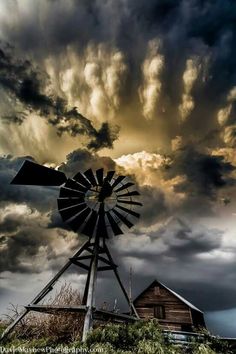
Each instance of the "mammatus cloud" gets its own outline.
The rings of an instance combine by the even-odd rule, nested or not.
[[[84,68],[81,80],[84,80],[88,90],[88,97],[91,108],[91,115],[99,120],[99,117],[106,117],[111,120],[119,109],[121,104],[123,91],[127,80],[128,68],[126,63],[124,54],[120,51],[101,44],[97,46],[93,45],[88,46],[85,53],[85,57],[81,60],[84,64]]]
[[[111,128],[107,122],[103,122],[100,128],[96,129],[90,120],[86,118],[78,112],[76,107],[69,109],[66,100],[54,94],[50,95],[46,94],[46,82],[47,76],[42,74],[33,67],[29,60],[25,60],[15,59],[12,53],[11,55],[9,49],[5,50],[1,49],[0,54],[0,59],[1,75],[0,84],[5,96],[7,96],[7,102],[11,105],[6,107],[7,104],[0,106],[3,110],[2,114],[2,118],[6,123],[21,124],[29,114],[35,113],[47,119],[48,123],[56,127],[59,136],[66,132],[74,137],[86,135],[90,140],[86,147],[95,151],[105,147],[110,148],[113,146],[113,141],[116,140],[118,131]],[[7,112],[3,112],[6,108]]]
[[[223,140],[227,147],[234,148],[236,143],[236,134],[235,113],[235,104],[234,104],[236,100],[236,87],[234,86],[229,92],[226,99],[227,103],[225,107],[221,108],[218,112],[217,117],[219,125],[223,128],[222,134]]]
[[[179,109],[182,121],[185,121],[195,106],[194,99],[191,93],[192,93],[193,86],[197,79],[199,74],[200,66],[198,58],[193,58],[195,59],[188,59],[186,62],[186,66],[185,70],[183,74],[183,78],[184,92],[182,96],[182,102],[179,107]]]
[[[160,49],[160,44],[158,40],[153,40],[148,43],[148,46],[146,56],[142,65],[142,73],[143,77],[142,81],[143,81],[141,86],[139,89],[139,95],[143,110],[143,114],[146,119],[150,119],[154,118],[157,111],[157,106],[161,92],[161,85],[162,87],[160,76],[162,70],[164,66],[164,57],[159,53]]]
[[[188,3],[184,0],[172,1],[150,1],[147,6],[145,1],[136,2],[132,0],[121,2],[110,1],[108,6],[99,1],[95,4],[69,0],[69,7],[61,1],[40,3],[36,0],[41,16],[39,20],[30,1],[17,2],[18,18],[7,16],[12,10],[11,4],[6,1],[1,6],[1,31],[3,40],[19,44],[12,60],[18,68],[21,62],[22,70],[21,75],[22,83],[17,85],[10,75],[6,76],[5,86],[10,82],[20,99],[28,101],[24,104],[41,104],[41,113],[48,114],[47,121],[54,125],[60,135],[66,131],[73,137],[68,141],[66,133],[59,141],[48,132],[49,138],[54,141],[57,148],[62,141],[65,145],[65,155],[76,148],[75,138],[81,137],[77,144],[84,143],[84,137],[89,148],[95,149],[115,147],[114,157],[131,151],[155,150],[157,140],[158,147],[168,149],[174,136],[181,135],[202,145],[233,145],[234,122],[228,122],[226,126],[220,128],[216,114],[234,100],[229,93],[235,85],[235,71],[232,59],[235,55],[234,36],[228,1],[223,4],[195,1]],[[19,122],[27,120],[21,101],[14,105],[11,97],[3,90],[1,97],[5,118],[10,117],[12,122]],[[219,112],[220,121],[225,120],[231,110],[228,106],[225,111]],[[28,141],[28,135],[22,124],[21,140]],[[31,63],[26,64],[20,58],[29,57]],[[14,64],[5,69],[14,73]],[[117,142],[117,125],[121,128]],[[10,147],[5,144],[3,151]],[[131,20],[134,25],[130,28]]]
[[[223,126],[227,124],[230,118],[230,114],[231,114],[233,108],[233,104],[236,100],[236,87],[233,87],[228,94],[227,97],[226,102],[227,100],[227,104],[224,108],[220,109],[217,115],[218,121],[221,126]]]

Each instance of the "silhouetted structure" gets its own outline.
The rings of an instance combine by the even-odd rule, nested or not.
[[[79,172],[72,178],[67,179],[63,172],[42,166],[28,160],[26,160],[17,174],[14,178],[11,183],[21,185],[60,186],[59,198],[57,199],[59,212],[63,220],[70,226],[73,231],[78,232],[88,236],[88,240],[84,244],[75,254],[35,298],[25,309],[19,317],[7,328],[2,337],[6,336],[23,317],[30,311],[44,312],[51,314],[56,314],[59,312],[80,312],[85,314],[83,334],[83,340],[85,339],[88,332],[92,327],[93,323],[93,319],[121,321],[133,321],[137,319],[138,315],[122,283],[117,270],[117,266],[114,262],[107,246],[106,240],[112,236],[123,234],[121,227],[122,224],[130,228],[134,225],[135,220],[141,216],[133,208],[143,205],[132,198],[139,196],[138,192],[134,190],[130,190],[135,184],[128,181],[126,176],[115,176],[115,171],[108,171],[105,175],[103,168],[97,170],[94,174],[91,168],[83,173]],[[82,304],[81,306],[53,306],[40,304],[40,301],[52,290],[54,285],[61,276],[72,264],[74,264],[87,271],[87,277]],[[131,309],[131,315],[120,314],[113,312],[95,308],[95,287],[98,272],[112,270]]]

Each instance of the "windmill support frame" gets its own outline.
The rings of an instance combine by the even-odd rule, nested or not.
[[[132,302],[131,301],[118,273],[117,266],[114,262],[110,252],[103,238],[103,245],[100,244],[102,238],[97,235],[93,243],[90,239],[84,243],[81,247],[67,262],[36,296],[25,308],[22,312],[5,330],[2,334],[0,340],[4,339],[13,331],[15,327],[30,311],[34,311],[44,313],[57,314],[61,312],[81,313],[85,314],[82,338],[84,342],[89,332],[93,327],[93,320],[97,319],[101,320],[108,319],[125,322],[132,322],[138,320],[139,318],[138,314]],[[63,306],[40,305],[40,301],[51,291],[52,291],[55,284],[64,273],[72,264],[74,264],[88,271],[86,283],[82,302],[82,306]],[[119,314],[114,312],[96,309],[95,304],[95,298],[97,274],[99,271],[112,270],[116,278],[126,300],[132,311],[131,315]],[[89,266],[82,262],[86,260],[90,260]],[[82,252],[87,252],[89,255],[82,256]],[[98,262],[102,262],[105,266],[100,266]]]

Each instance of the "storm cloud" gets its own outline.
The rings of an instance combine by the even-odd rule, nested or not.
[[[234,179],[230,177],[230,173],[234,171],[234,167],[229,162],[225,162],[223,156],[211,156],[206,153],[197,151],[193,146],[187,146],[178,150],[174,153],[172,162],[164,172],[165,176],[170,179],[183,174],[186,178],[175,187],[176,192],[184,192],[191,196],[203,195],[214,199],[217,190],[227,185],[234,183]]]
[[[114,145],[117,151],[130,153],[125,141],[130,140],[129,147],[140,137],[144,142],[144,148],[149,150],[154,148],[156,139],[160,148],[170,149],[172,140],[175,136],[182,135],[184,140],[190,140],[195,144],[212,147],[234,147],[235,113],[235,100],[234,96],[236,81],[234,65],[235,47],[235,5],[228,1],[205,2],[180,0],[176,1],[163,0],[137,3],[132,0],[105,3],[101,2],[89,2],[70,0],[66,5],[62,0],[41,2],[37,1],[33,5],[29,2],[3,2],[1,24],[3,39],[13,45],[17,43],[16,50],[8,49],[9,55],[2,51],[2,85],[24,104],[47,116],[50,123],[55,125],[58,133],[68,132],[73,137],[80,135],[88,136],[87,146],[92,149],[109,148]],[[12,111],[5,114],[5,119],[17,123],[26,119],[24,108],[11,105]],[[2,106],[9,106],[11,99],[4,93]],[[13,10],[17,13],[16,17],[3,16]],[[70,141],[71,150],[76,147]],[[71,152],[67,143],[67,153]],[[118,125],[120,132],[118,140]]]
[[[236,46],[236,5],[232,1],[166,0],[85,1],[81,0],[9,1],[2,0],[0,6],[0,31],[1,35],[0,70],[1,101],[0,106],[0,193],[0,233],[1,271],[30,275],[30,271],[39,272],[38,265],[43,262],[42,274],[58,267],[63,256],[67,257],[80,243],[81,237],[70,231],[61,221],[56,205],[57,188],[10,186],[9,183],[25,158],[57,168],[70,177],[79,171],[102,168],[127,175],[136,182],[143,204],[140,221],[133,230],[127,230],[126,234],[108,241],[125,278],[131,265],[134,269],[136,294],[157,277],[205,310],[216,310],[235,307],[235,264],[236,161],[235,157],[236,137],[236,71],[235,66]],[[103,277],[103,296],[109,289],[110,274]],[[10,263],[7,253],[15,260]],[[33,259],[39,260],[33,268]],[[30,236],[35,231],[35,239]],[[58,261],[53,257],[59,255]]]

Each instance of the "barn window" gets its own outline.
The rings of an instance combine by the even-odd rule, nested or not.
[[[154,318],[163,319],[165,318],[165,309],[163,305],[155,305],[154,308]]]

